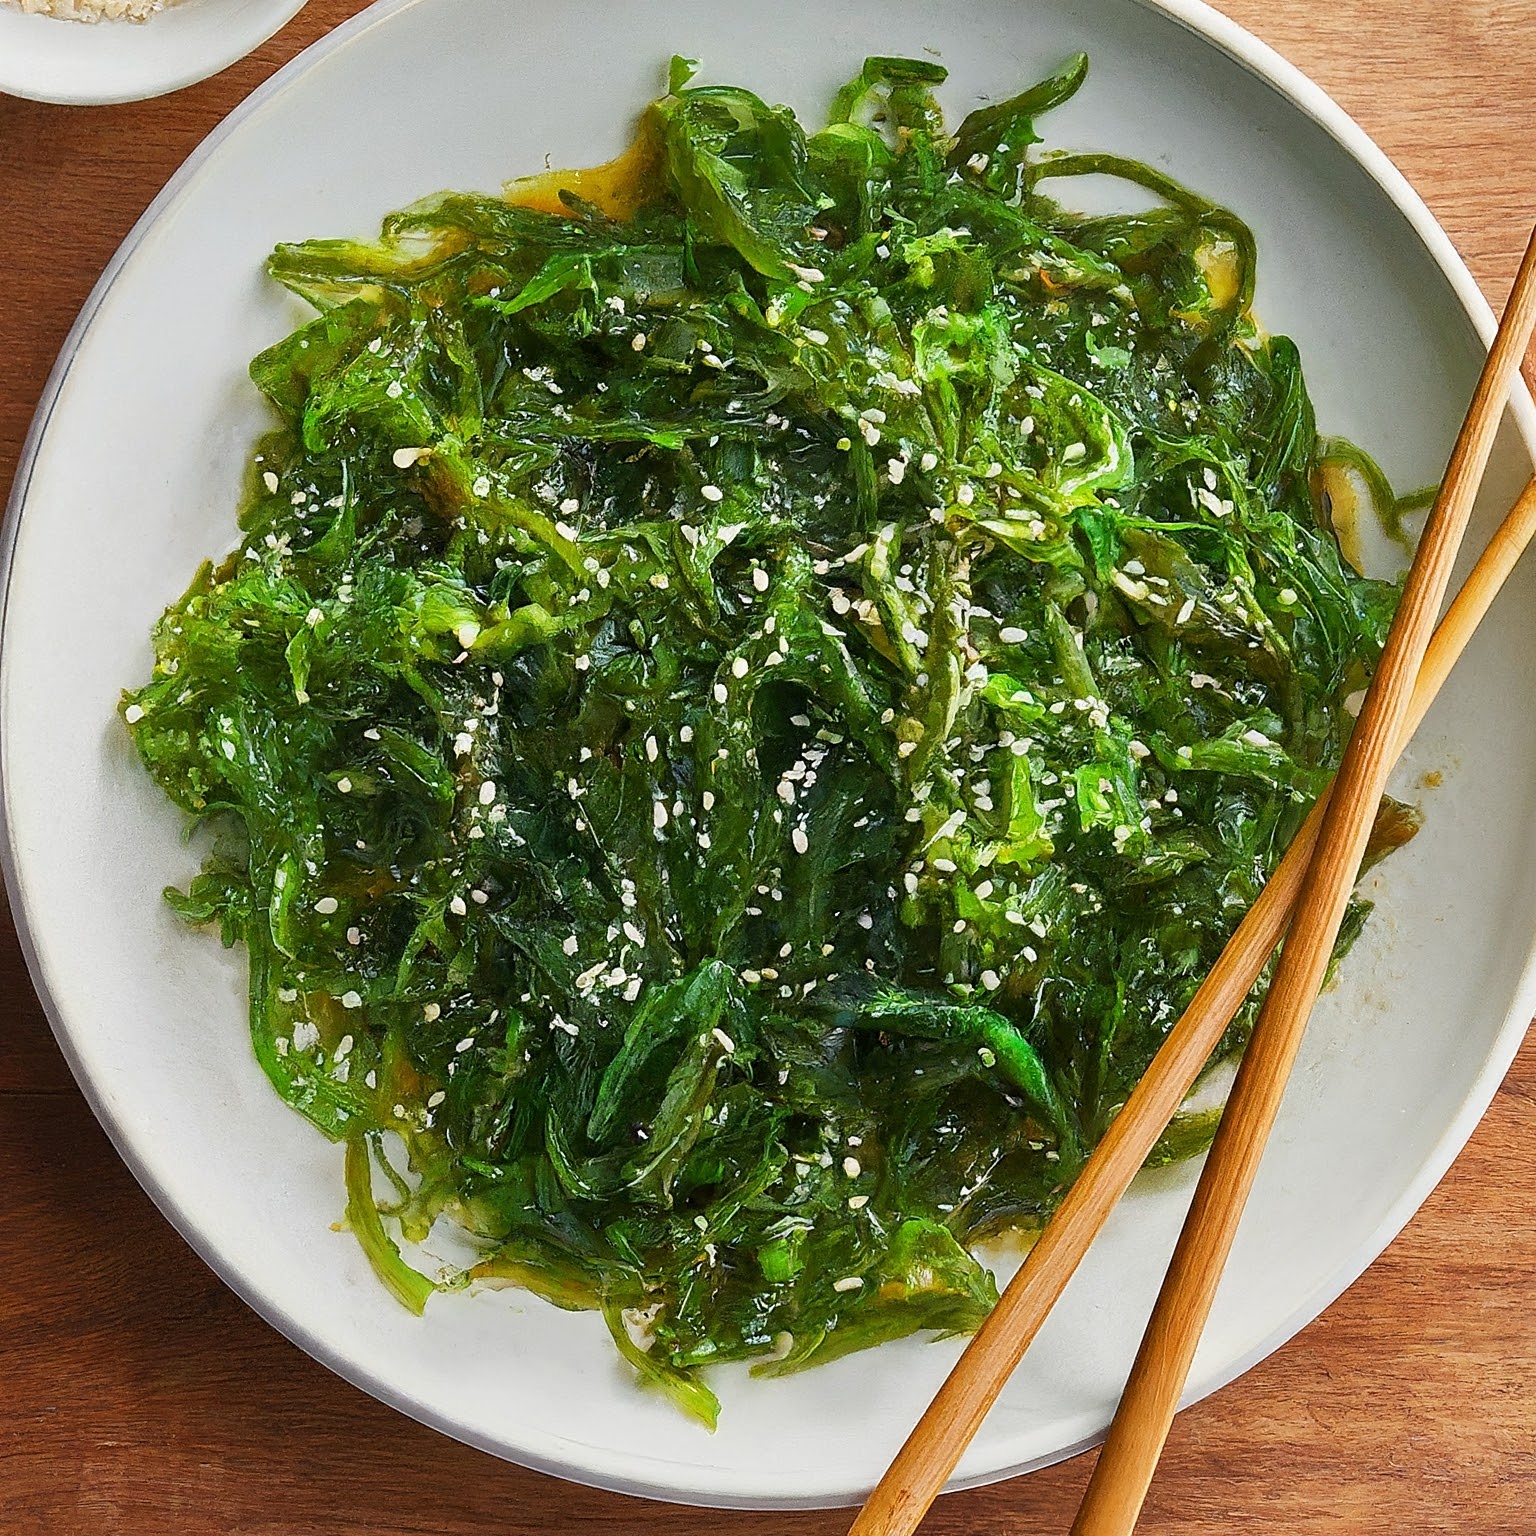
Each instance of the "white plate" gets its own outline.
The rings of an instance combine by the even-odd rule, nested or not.
[[[702,56],[712,77],[742,81],[814,118],[866,52],[942,52],[952,111],[1018,88],[1084,45],[1095,64],[1082,96],[1046,122],[1051,143],[1118,149],[1147,158],[1248,216],[1260,238],[1262,318],[1300,339],[1322,425],[1371,447],[1404,487],[1438,476],[1477,370],[1492,317],[1443,234],[1388,162],[1318,90],[1237,28],[1189,0],[1154,7],[1129,1],[780,0],[774,7],[722,7],[717,0],[393,0],[366,13],[284,70],[210,138],[146,215],[88,303],[39,412],[8,524],[12,548],[0,690],[10,881],[35,977],[76,1074],[130,1166],[186,1238],[259,1312],[336,1371],[414,1416],[504,1457],[612,1488],[720,1505],[818,1505],[851,1500],[872,1484],[960,1348],[908,1340],[779,1382],[722,1372],[723,1425],[713,1438],[631,1383],[594,1316],[565,1314],[517,1293],[438,1297],[417,1321],[376,1284],[353,1238],[330,1230],[342,1207],[340,1154],[273,1095],[247,1050],[239,959],[178,925],[157,893],[194,869],[174,814],[135,763],[113,712],[119,689],[148,674],[150,623],[204,556],[230,547],[239,470],[261,415],[244,364],[302,313],[261,277],[260,260],[279,239],[373,231],[382,213],[443,185],[494,189],[505,175],[612,154],[674,49]],[[1438,1180],[1492,1096],[1536,1003],[1528,960],[1536,912],[1536,777],[1510,767],[1536,759],[1536,572],[1518,573],[1416,745],[1404,789],[1429,766],[1444,771],[1423,834],[1372,883],[1382,909],[1317,1016],[1190,1383],[1190,1398],[1212,1391],[1288,1339],[1370,1264]],[[1132,1355],[1195,1175],[1187,1166],[1142,1182],[1121,1208],[959,1468],[959,1484],[990,1480],[1059,1458],[1101,1434]],[[1508,428],[1496,456],[1480,533],[1518,490],[1529,459]]]
[[[0,4],[0,92],[55,103],[94,105],[147,99],[189,86],[234,64],[279,30],[302,7],[306,0],[181,0],[141,24],[123,21],[88,23],[65,21]]]

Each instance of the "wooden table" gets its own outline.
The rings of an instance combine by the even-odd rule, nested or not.
[[[846,1513],[737,1515],[675,1509],[574,1488],[493,1460],[417,1426],[330,1375],[251,1313],[189,1251],[118,1162],[66,1070],[35,1000],[8,917],[0,930],[0,1182],[8,1218],[0,1228],[0,1532],[70,1536],[199,1536],[203,1533],[523,1533],[541,1531],[827,1536],[846,1530]],[[1536,1041],[1526,1047],[1459,1163],[1404,1234],[1346,1296],[1276,1356],[1178,1420],[1141,1529],[1148,1534],[1358,1532],[1528,1536],[1536,1529],[1536,1316],[1536,1186],[1528,1152],[1536,1136]],[[1428,200],[1497,307],[1506,294],[1536,203],[1536,0],[1229,0],[1226,8],[1321,82],[1376,138]],[[0,200],[8,227],[0,263],[0,497],[8,492],[29,418],[68,326],[118,242],[174,169],[231,107],[297,51],[360,7],[356,0],[315,0],[281,35],[233,70],[179,95],[135,106],[77,111],[0,98]],[[1028,1479],[943,1500],[924,1529],[956,1536],[1064,1532],[1090,1469],[1086,1456]]]

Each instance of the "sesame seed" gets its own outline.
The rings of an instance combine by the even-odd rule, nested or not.
[[[125,721],[130,724],[134,724],[143,719],[146,711],[136,703],[128,706],[124,712]]]
[[[562,942],[562,948],[564,953],[568,956],[572,956],[576,954],[578,947],[578,940],[576,934],[569,934]]]
[[[637,352],[641,351],[645,348],[647,341],[647,337],[645,333],[641,332],[634,335],[631,341],[631,348]]]
[[[857,1158],[850,1155],[844,1159],[842,1165],[844,1174],[850,1178],[857,1178],[862,1171],[860,1162]]]
[[[852,1196],[847,1201],[847,1205],[850,1210],[861,1210],[868,1202],[870,1196],[861,1194]]]
[[[730,670],[733,676],[738,679],[745,678],[749,670],[749,664],[746,658],[738,655],[732,661]]]
[[[325,896],[316,901],[314,905],[314,910],[321,915],[330,915],[336,912],[339,904],[336,898],[332,896]]]
[[[478,798],[481,805],[488,806],[495,801],[497,793],[497,786],[494,780],[486,780],[480,785]]]
[[[415,447],[404,447],[394,451],[392,455],[392,461],[395,467],[403,470],[413,467],[427,452],[425,448]]]
[[[655,830],[660,831],[664,829],[668,822],[668,811],[664,802],[658,800],[653,803],[653,826]]]
[[[360,929],[355,926],[347,928],[346,937],[348,944],[355,947],[361,944],[362,938]]]
[[[449,904],[450,910],[455,916],[463,916],[467,914],[467,906],[462,897],[456,894],[451,899]]]
[[[428,1002],[423,1007],[423,1017],[428,1022],[434,1022],[441,1016],[441,1006],[435,1002]]]
[[[1023,644],[1028,640],[1027,632],[1018,627],[1010,626],[999,629],[999,638],[1004,644],[1017,645]]]
[[[804,829],[797,827],[791,832],[791,841],[796,852],[803,855],[808,851],[808,838]]]
[[[359,993],[354,990],[349,990],[342,995],[341,1000],[343,1007],[350,1010],[360,1008],[363,1000]]]
[[[834,1281],[832,1288],[835,1292],[844,1293],[858,1290],[862,1288],[864,1284],[863,1278],[856,1276],[847,1276]]]

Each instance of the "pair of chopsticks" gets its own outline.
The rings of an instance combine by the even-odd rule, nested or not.
[[[1434,627],[1505,405],[1536,323],[1536,235],[1534,231],[1409,572],[1392,627],[1339,771],[1009,1285],[858,1515],[849,1536],[911,1536],[1094,1239],[1186,1096],[1282,937],[1286,942],[1226,1106],[1148,1328],[1073,1528],[1073,1536],[1126,1536],[1133,1529],[1165,1442],[1310,1014],[1323,981],[1388,775],[1536,530],[1536,478],[1530,482],[1493,538],[1438,628]]]

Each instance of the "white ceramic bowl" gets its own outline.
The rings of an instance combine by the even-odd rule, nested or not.
[[[44,101],[78,105],[110,104],[151,98],[191,85],[235,63],[279,30],[302,7],[306,0],[181,0],[143,22],[107,21],[92,23],[65,21],[0,4],[0,92]]]
[[[1491,315],[1447,240],[1391,165],[1323,94],[1252,39],[1193,0],[969,0],[788,0],[756,9],[688,0],[387,0],[324,41],[266,85],[200,148],[132,234],[87,305],[41,405],[12,503],[0,691],[8,878],[38,987],[80,1082],[133,1171],[190,1242],[265,1317],[338,1372],[406,1412],[495,1454],[611,1488],[718,1505],[789,1506],[847,1502],[871,1486],[960,1348],[909,1340],[780,1382],[721,1372],[722,1428],[712,1437],[633,1385],[593,1315],[564,1314],[516,1292],[439,1297],[415,1320],[376,1284],[353,1238],[330,1230],[342,1207],[340,1154],[274,1096],[249,1054],[240,958],[181,928],[157,894],[195,867],[172,811],[138,767],[113,712],[119,689],[147,675],[149,625],[203,557],[231,546],[239,471],[263,415],[244,371],[248,357],[291,327],[302,310],[261,277],[262,256],[282,238],[371,232],[384,212],[442,186],[495,188],[506,175],[607,157],[677,49],[814,117],[864,54],[938,50],[951,68],[950,109],[1016,90],[1083,45],[1095,60],[1086,90],[1044,124],[1051,143],[1128,150],[1236,207],[1257,229],[1263,320],[1299,338],[1322,425],[1371,447],[1399,485],[1419,485],[1440,473],[1491,329]],[[1212,1391],[1286,1340],[1368,1266],[1439,1179],[1491,1098],[1536,1003],[1528,961],[1536,904],[1536,738],[1536,571],[1519,571],[1423,732],[1398,788],[1419,799],[1416,774],[1442,770],[1423,834],[1370,882],[1381,910],[1317,1015],[1189,1385],[1190,1398]],[[960,1466],[958,1483],[990,1480],[1062,1457],[1102,1433],[1135,1347],[1195,1177],[1188,1165],[1141,1181],[1110,1224]],[[1517,431],[1505,429],[1473,542],[1508,505],[1530,463]]]

